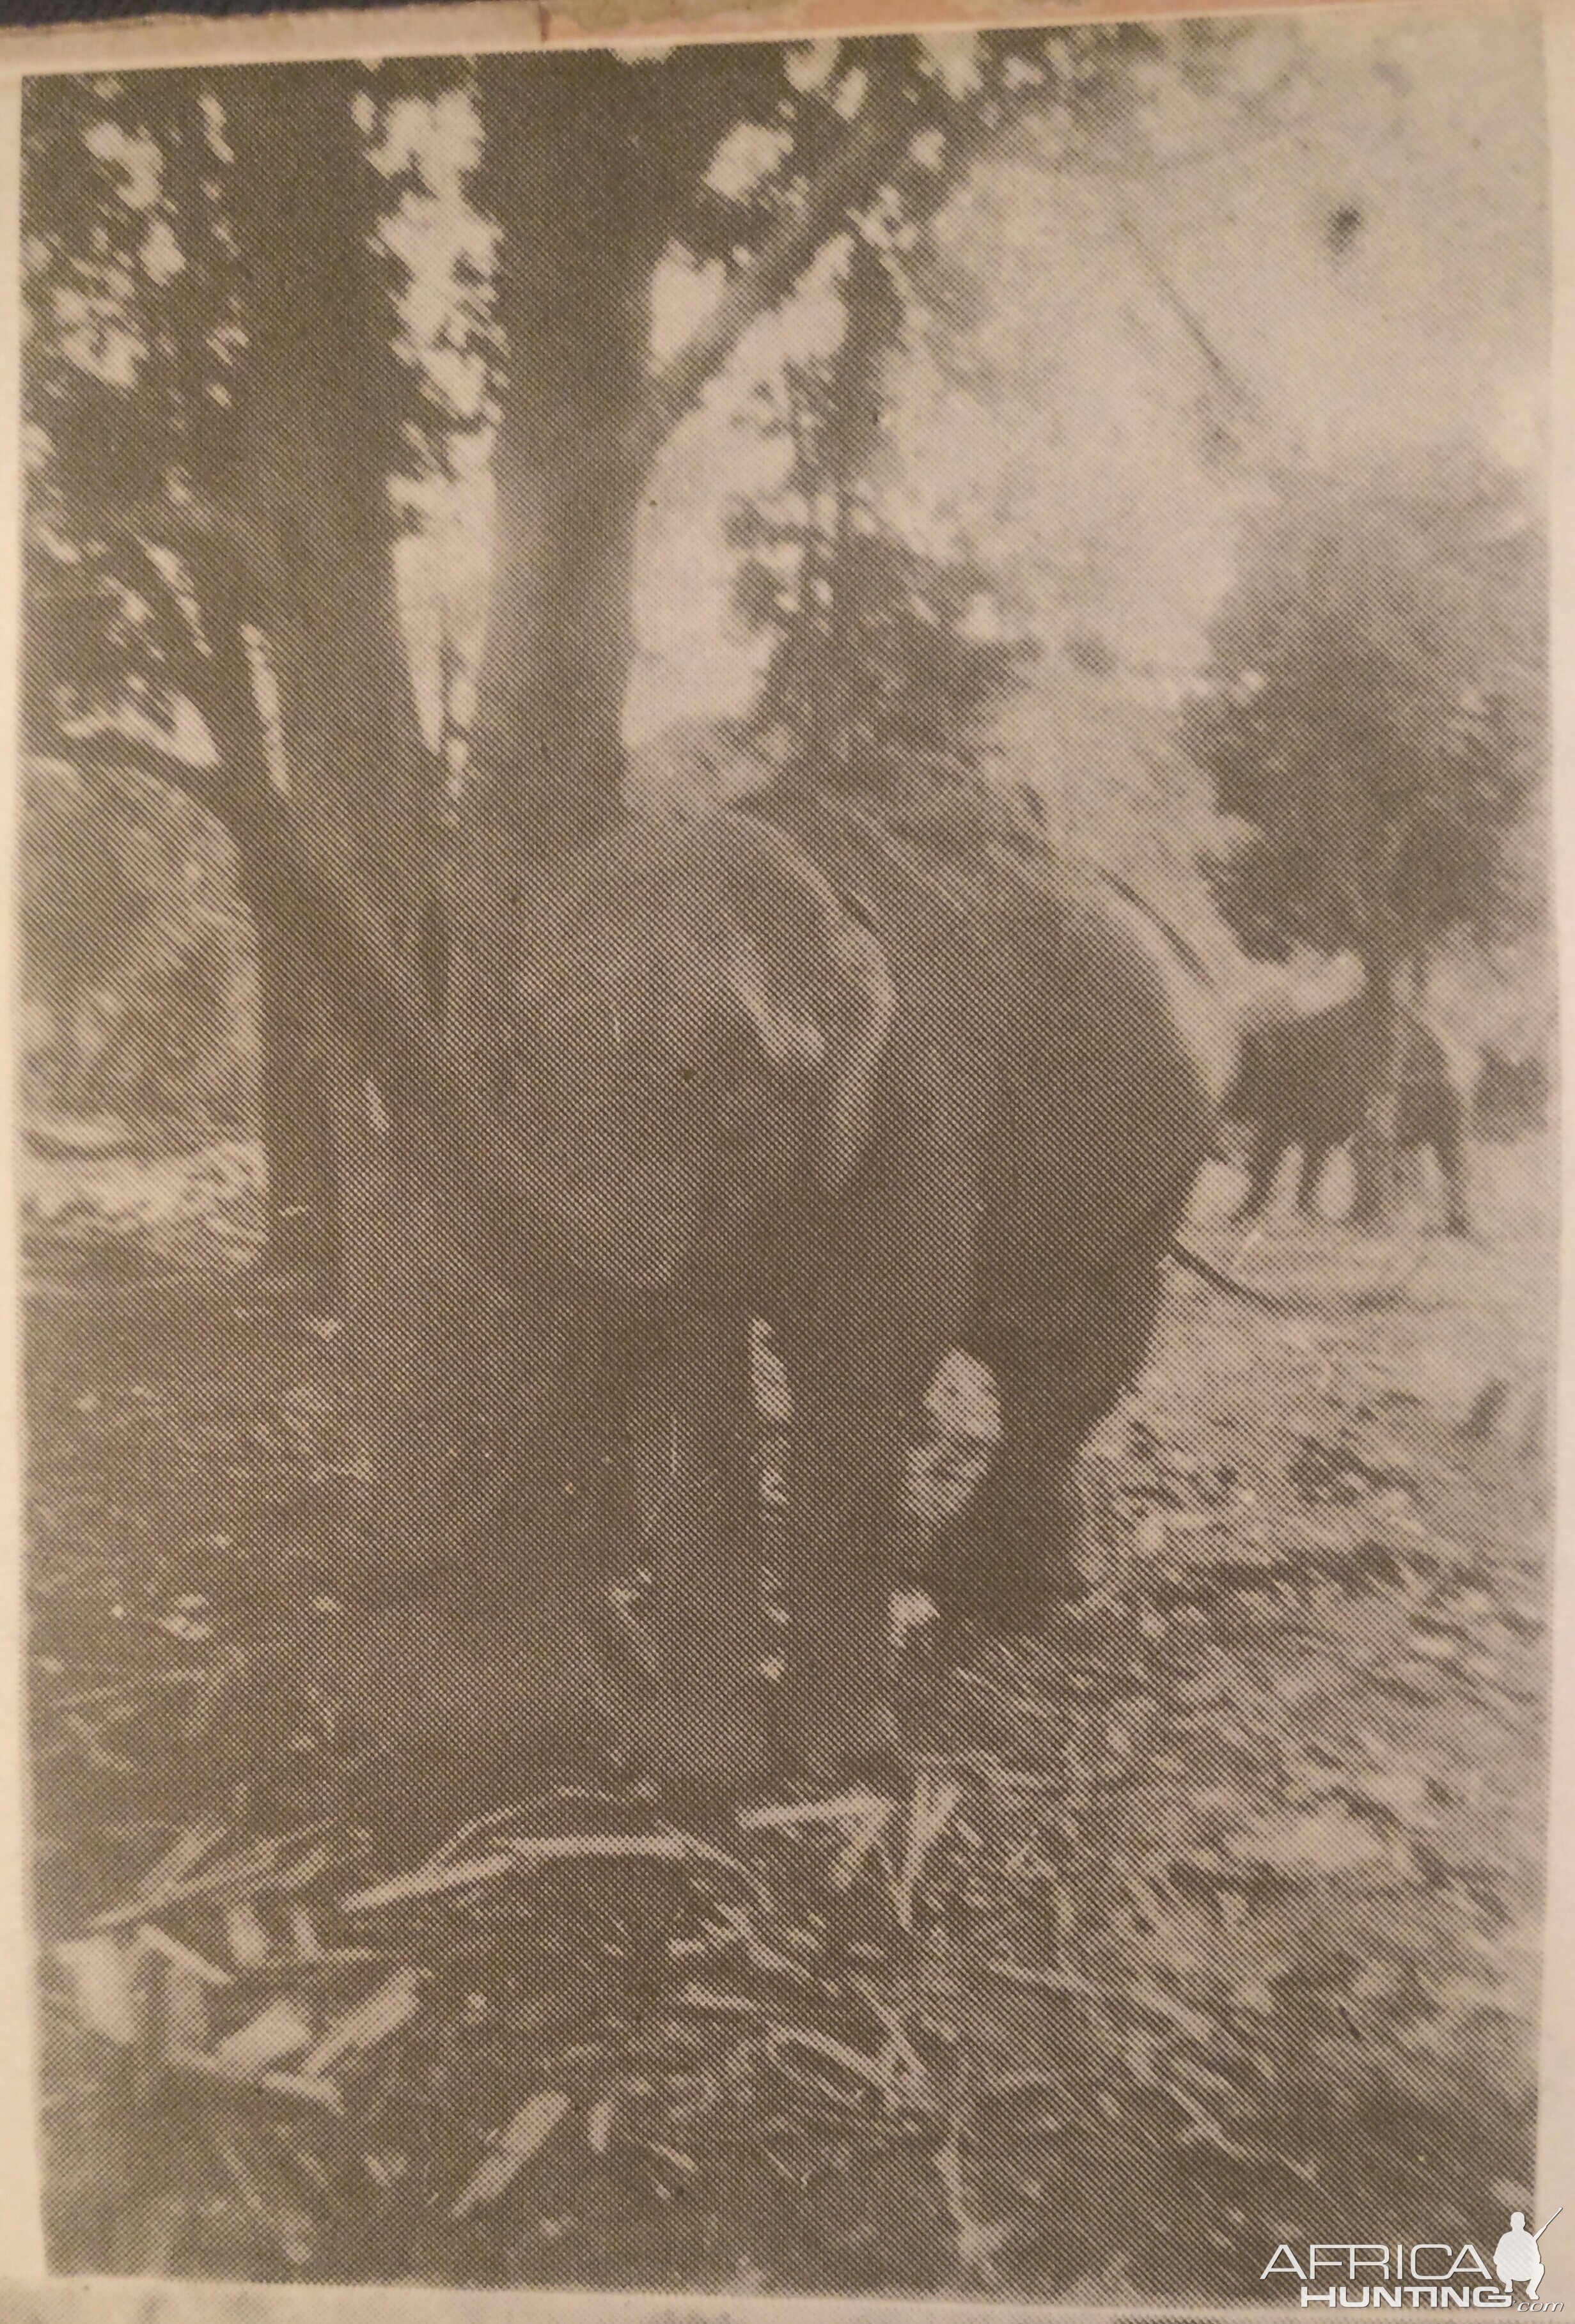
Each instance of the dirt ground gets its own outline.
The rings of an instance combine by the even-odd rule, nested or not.
[[[1249,2298],[1280,2241],[1495,2238],[1532,2182],[1546,1720],[1547,1374],[1553,1300],[1551,1154],[1536,1139],[1476,1155],[1481,1234],[1468,1245],[1412,1231],[1378,1246],[1336,1226],[1274,1222],[1250,1245],[1203,1213],[1206,1247],[1261,1284],[1324,1295],[1409,1268],[1396,1303],[1337,1321],[1251,1311],[1178,1276],[1151,1364],[1086,1462],[1086,1597],[1042,1636],[989,1640],[953,1672],[909,1649],[913,1773],[890,1797],[751,1802],[723,1828],[681,1827],[612,1764],[519,1772],[517,1791],[481,1830],[418,1837],[419,1816],[335,1794],[329,1715],[300,1709],[298,1785],[250,1778],[227,1710],[255,1652],[258,1589],[312,1620],[311,1543],[329,1484],[332,1328],[247,1286],[247,1171],[233,1156],[180,1180],[35,1180],[26,1355],[36,1841],[51,2264],[81,2271],[1227,2301]],[[405,1641],[411,1697],[444,1642]]]

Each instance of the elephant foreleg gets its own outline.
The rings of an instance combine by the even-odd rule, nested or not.
[[[786,1757],[807,1775],[825,1780],[882,1762],[893,1747],[891,1602],[896,1574],[896,1537],[903,1471],[903,1430],[895,1396],[873,1370],[815,1362],[801,1352],[793,1369],[795,1411],[788,1484],[786,1665],[781,1698]]]
[[[643,1554],[649,1579],[637,1615],[646,1665],[636,1680],[638,1741],[656,1772],[685,1781],[722,1786],[763,1773],[767,1757],[765,1655],[757,1478],[758,1425],[750,1393],[748,1315],[707,1307],[687,1314],[648,1351],[644,1376],[619,1383],[636,1444]]]
[[[619,1452],[625,1370],[621,1342],[589,1302],[562,1304],[540,1296],[516,1303],[505,1376],[511,1397],[507,1525],[516,1557],[541,1581],[590,1589],[601,1583],[632,1544],[631,1499],[624,1490]]]

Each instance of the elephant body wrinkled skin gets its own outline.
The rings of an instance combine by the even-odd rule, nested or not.
[[[1253,1219],[1266,1210],[1286,1153],[1298,1148],[1302,1157],[1298,1198],[1301,1207],[1311,1209],[1327,1159],[1360,1133],[1370,1101],[1383,1080],[1387,1036],[1365,992],[1316,1017],[1250,1030],[1243,1040],[1239,1063],[1222,1110],[1242,1136],[1248,1187],[1239,1216]],[[1466,1193],[1465,1105],[1451,1080],[1444,1047],[1428,1028],[1409,1018],[1401,1020],[1395,1134],[1400,1151],[1432,1151],[1443,1180],[1448,1231],[1467,1232],[1469,1223]]]
[[[553,1555],[569,1498],[588,1554],[644,1525],[665,1748],[675,1764],[748,1766],[763,1729],[760,1554],[749,1335],[763,1318],[784,1362],[794,1408],[784,1526],[785,1681],[771,1693],[799,1757],[840,1764],[879,1745],[890,1592],[901,1568],[903,1448],[941,1359],[959,1347],[991,1368],[1000,1399],[1005,1443],[968,1522],[975,1599],[1011,1620],[1066,1575],[1068,1478],[1081,1443],[1137,1372],[1156,1319],[1164,1257],[1211,1140],[1229,1038],[1180,950],[1107,885],[960,807],[902,819],[846,802],[784,793],[686,821],[625,820],[541,872],[497,959],[460,964],[453,1024],[490,1091],[511,1205],[510,1259],[540,1397],[533,1424],[537,1499],[523,1488],[521,1526]]]

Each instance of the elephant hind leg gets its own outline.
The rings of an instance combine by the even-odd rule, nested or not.
[[[1463,1107],[1451,1094],[1451,1104],[1441,1111],[1431,1140],[1443,1184],[1445,1199],[1445,1231],[1451,1236],[1468,1237],[1473,1231],[1468,1185],[1468,1173]]]
[[[1304,1149],[1297,1198],[1299,1211],[1310,1217],[1320,1217],[1318,1200],[1320,1188],[1336,1140],[1325,1139],[1309,1143]]]
[[[1280,1165],[1286,1150],[1282,1141],[1268,1129],[1261,1125],[1250,1131],[1244,1160],[1247,1176],[1246,1191],[1233,1217],[1243,1224],[1256,1222],[1266,1214],[1273,1196]]]
[[[1031,1627],[1052,1603],[1082,1596],[1086,1583],[1078,1558],[1075,1468],[1086,1439],[1136,1378],[1152,1342],[1163,1294],[1163,1257],[1150,1250],[1079,1288],[1048,1328],[1031,1341],[1019,1338],[983,1349],[996,1377],[1003,1439],[980,1491],[943,1538],[933,1560],[931,1588],[944,1614],[1008,1630]]]

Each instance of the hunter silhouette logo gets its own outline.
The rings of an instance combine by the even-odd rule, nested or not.
[[[1562,2210],[1561,2204],[1535,2234],[1527,2231],[1524,2213],[1517,2210],[1512,2214],[1510,2226],[1500,2238],[1494,2252],[1494,2269],[1506,2292],[1512,2293],[1517,2284],[1523,2287],[1526,2297],[1536,2298],[1545,2271],[1540,2252],[1540,2240]]]
[[[1537,2299],[1545,2272],[1539,2243],[1562,2210],[1561,2205],[1534,2234],[1527,2229],[1525,2213],[1517,2210],[1493,2251],[1491,2267],[1477,2245],[1440,2243],[1311,2243],[1299,2249],[1284,2242],[1277,2246],[1260,2280],[1283,2276],[1296,2281],[1299,2306],[1335,2308],[1492,2308],[1557,2313],[1563,2302]]]

